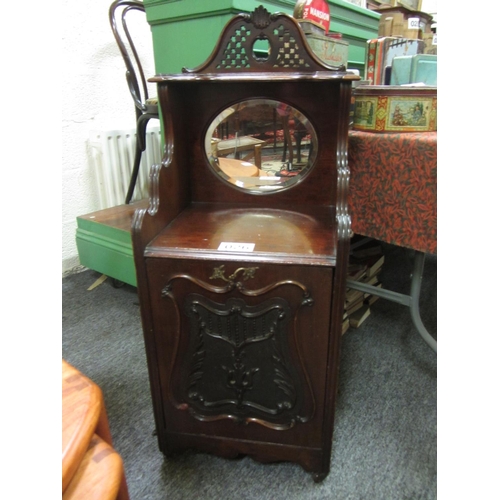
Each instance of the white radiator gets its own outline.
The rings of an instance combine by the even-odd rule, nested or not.
[[[96,174],[99,197],[100,209],[103,209],[124,204],[134,163],[136,135],[135,129],[129,130],[119,130],[91,131],[89,141],[94,170]],[[148,197],[148,190],[149,172],[152,165],[160,163],[162,155],[160,126],[149,122],[146,133],[146,149],[142,155],[141,163],[132,201],[139,200]]]

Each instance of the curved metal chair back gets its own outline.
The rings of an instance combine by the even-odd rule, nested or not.
[[[139,55],[131,35],[127,21],[128,14],[132,11],[139,11],[145,14],[145,9],[142,1],[132,0],[115,0],[109,7],[109,20],[113,34],[126,66],[126,79],[135,107],[137,127],[136,153],[128,191],[125,202],[126,204],[130,203],[137,179],[142,154],[146,146],[146,132],[147,122],[152,118],[159,119],[157,98],[149,98],[147,83]]]
[[[111,5],[109,11],[109,19],[112,31],[126,66],[126,78],[131,95],[137,108],[142,111],[146,111],[146,102],[149,98],[147,85],[141,62],[127,24],[127,14],[133,10],[146,13],[142,2],[134,0],[116,0]]]

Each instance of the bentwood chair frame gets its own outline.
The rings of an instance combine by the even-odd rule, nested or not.
[[[142,2],[134,0],[114,0],[109,9],[109,19],[112,31],[126,66],[126,79],[130,93],[134,102],[136,117],[136,146],[134,162],[125,203],[129,204],[132,198],[137,181],[142,155],[146,148],[146,128],[150,119],[159,119],[158,103],[157,98],[149,98],[147,84],[141,62],[127,24],[127,14],[131,11],[140,11],[146,13]]]

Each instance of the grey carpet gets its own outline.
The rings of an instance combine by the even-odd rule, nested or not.
[[[249,458],[232,460],[191,452],[167,459],[159,452],[156,438],[153,434],[154,426],[137,294],[134,287],[113,288],[110,279],[91,291],[86,290],[100,275],[89,270],[62,278],[63,313],[62,354],[65,359],[97,383],[103,391],[115,447],[123,458],[131,500],[238,499],[266,500],[325,499],[354,500],[414,500],[435,499],[437,495],[437,357],[415,330],[407,307],[382,299],[372,305],[372,314],[360,328],[350,330],[343,336],[339,394],[336,412],[331,472],[322,483],[316,484],[300,466],[288,463],[260,464]],[[383,244],[386,261],[380,278],[385,288],[409,294],[409,278],[412,266],[412,252],[395,246]],[[435,339],[437,334],[436,290],[437,258],[429,255],[425,263],[420,306],[423,322]]]

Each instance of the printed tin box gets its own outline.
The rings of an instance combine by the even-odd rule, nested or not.
[[[417,55],[409,55],[394,57],[392,64],[392,68],[390,82],[391,85],[402,85],[410,83],[422,83],[429,86],[437,86],[437,55],[425,54],[419,54]]]
[[[354,98],[354,110],[353,129],[375,132],[425,132],[437,130],[437,87],[419,86],[412,87],[402,86],[382,86],[369,85],[356,87],[353,92]]]
[[[309,44],[315,55],[327,64],[334,66],[343,66],[347,67],[348,59],[349,43],[341,39],[331,37],[312,34],[306,34],[306,37]]]
[[[300,20],[299,23],[313,52],[324,62],[332,66],[343,66],[347,67],[349,47],[349,43],[342,39],[341,33],[333,33],[326,35],[321,33],[321,28],[317,27],[314,23],[307,21]]]

